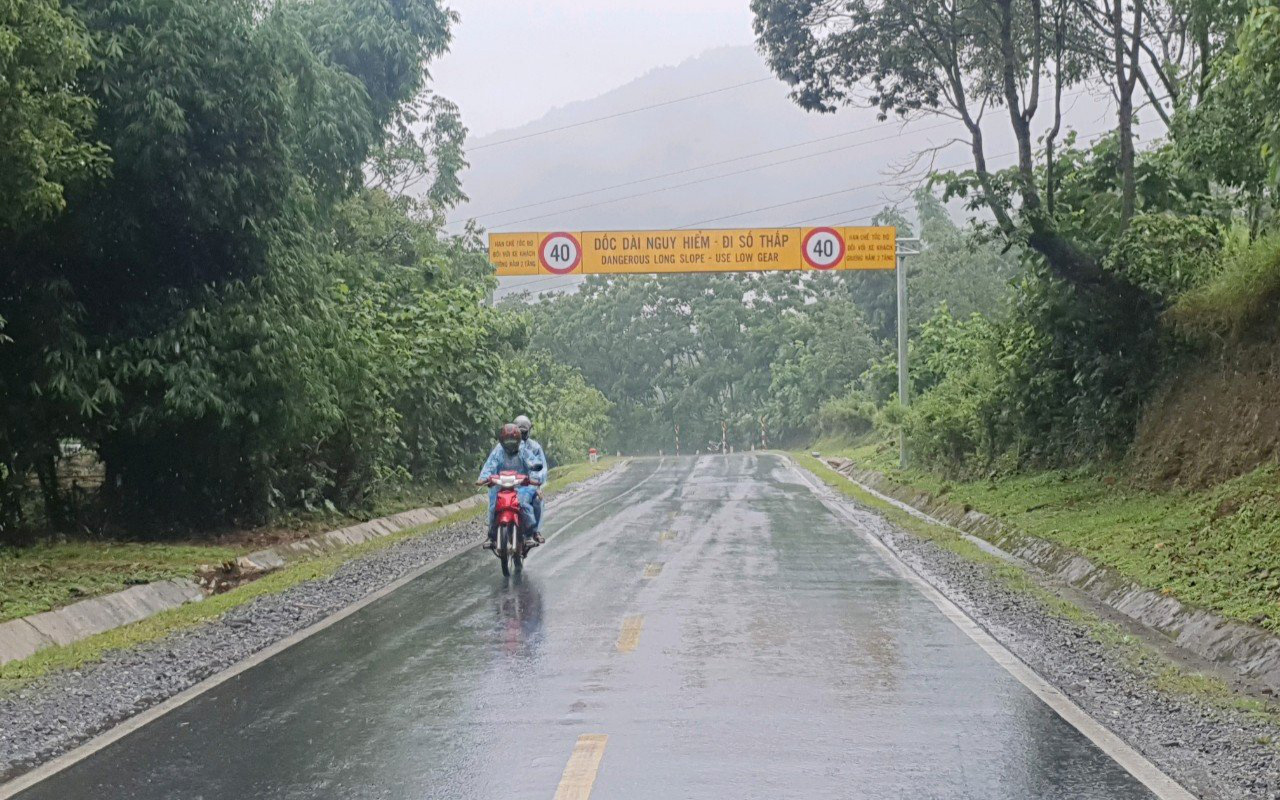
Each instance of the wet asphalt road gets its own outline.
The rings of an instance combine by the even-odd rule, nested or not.
[[[1151,798],[1149,792],[1000,667],[822,503],[780,457],[746,455],[636,461],[625,474],[549,510],[550,543],[532,556],[523,579],[503,580],[492,555],[470,551],[19,795],[22,799],[197,798],[553,798],[579,735],[607,734],[591,798],[1019,798]],[[627,490],[631,493],[559,531],[558,526]]]

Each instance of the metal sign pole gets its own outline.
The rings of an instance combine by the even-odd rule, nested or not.
[[[909,451],[905,427],[905,414],[910,405],[909,388],[908,344],[908,308],[907,295],[906,256],[918,253],[920,240],[916,238],[897,239],[896,273],[898,356],[898,397],[903,420],[899,430],[899,457],[900,469],[906,469],[909,462]],[[905,251],[901,245],[909,243],[916,246]]]
[[[908,461],[908,453],[905,429],[905,412],[909,405],[908,388],[907,304],[905,265],[904,255],[898,255],[896,273],[897,299],[898,369],[898,391],[900,410],[904,414],[899,433],[899,451],[900,469],[906,469]]]

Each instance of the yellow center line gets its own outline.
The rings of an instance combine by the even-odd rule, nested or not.
[[[609,736],[602,734],[587,734],[579,737],[563,773],[553,800],[588,800],[595,781],[607,742]]]
[[[629,616],[623,622],[621,632],[616,645],[618,652],[627,653],[634,651],[638,643],[644,620],[643,615]]]
[[[661,572],[664,565],[660,562],[646,564],[643,574],[643,578],[648,579],[656,578]]]
[[[664,531],[660,534],[659,541],[662,542],[670,541],[675,539],[675,533],[669,530],[668,531]]]

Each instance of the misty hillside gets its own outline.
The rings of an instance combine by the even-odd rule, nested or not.
[[[786,87],[771,76],[761,57],[749,47],[719,48],[673,67],[658,69],[599,97],[558,108],[533,123],[469,141],[464,188],[472,200],[451,215],[455,232],[469,216],[491,231],[604,229],[865,223],[881,206],[902,201],[913,185],[896,174],[913,156],[957,137],[959,128],[934,118],[914,122],[904,130],[898,122],[879,123],[873,110],[847,108],[831,116],[805,112],[789,100]],[[686,101],[529,138],[534,133],[753,81],[758,82]],[[988,151],[995,167],[1009,163],[999,127],[994,125]],[[967,147],[956,144],[936,158],[940,168],[967,163]],[[545,201],[636,181],[640,183],[549,203]],[[778,148],[787,149],[705,169],[693,169]],[[695,171],[650,181],[644,179],[684,170]],[[560,283],[543,278],[538,289],[552,288]],[[1089,119],[1077,122],[1088,133]],[[784,204],[771,210],[741,213]]]

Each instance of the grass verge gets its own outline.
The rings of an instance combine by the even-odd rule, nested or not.
[[[235,548],[212,545],[70,541],[59,543],[42,543],[19,549],[0,549],[0,622],[50,610],[82,599],[110,593],[130,586],[192,575],[201,564],[216,564],[234,558],[241,553]]]
[[[1052,614],[1081,626],[1097,641],[1116,653],[1131,670],[1147,679],[1152,686],[1166,693],[1195,697],[1219,707],[1240,711],[1256,716],[1272,724],[1280,724],[1280,704],[1240,695],[1220,678],[1182,669],[1115,624],[1045,588],[1024,569],[986,551],[948,527],[931,523],[914,516],[868,492],[808,454],[793,451],[792,458],[828,486],[861,504],[875,509],[897,526],[949,550],[972,562],[981,563],[1008,588],[1034,597]],[[887,472],[883,459],[875,468]],[[939,488],[921,487],[936,492]]]
[[[157,640],[169,634],[219,617],[228,611],[261,596],[278,593],[305,582],[329,577],[347,562],[391,546],[403,540],[423,535],[479,514],[484,510],[483,506],[462,511],[428,525],[401,531],[327,555],[292,563],[257,580],[220,594],[161,613],[142,621],[96,635],[70,645],[46,648],[28,658],[0,666],[0,692],[13,691],[52,671],[74,669],[101,659],[105,653]],[[596,464],[570,464],[552,470],[550,494],[554,494],[574,484],[603,473],[618,464],[621,459],[602,459]]]
[[[212,538],[207,541],[174,542],[154,541],[47,541],[20,548],[0,548],[0,622],[55,609],[81,600],[115,592],[133,585],[193,576],[201,565],[217,565],[279,541],[286,541],[414,508],[447,504],[467,497],[477,491],[473,485],[455,485],[406,490],[381,498],[368,515],[360,517],[332,514],[286,520],[275,531],[253,532]],[[619,458],[602,458],[597,464],[574,463],[552,469],[549,493],[554,495],[559,486],[579,482],[617,465]]]
[[[1268,465],[1235,479],[1204,490],[1153,491],[1130,486],[1119,476],[1086,470],[1052,471],[974,481],[949,481],[921,469],[898,470],[892,447],[870,445],[843,452],[858,464],[888,475],[891,479],[964,504],[1001,519],[1026,533],[1071,547],[1097,563],[1111,567],[1142,586],[1280,633],[1280,466]]]
[[[556,467],[551,470],[549,476],[547,493],[553,495],[570,485],[581,482],[611,469],[619,464],[623,459],[612,457],[601,457],[595,465],[588,462],[580,462]]]
[[[426,526],[404,530],[327,555],[297,562],[227,592],[170,610],[133,624],[110,630],[69,645],[45,648],[29,658],[0,665],[0,692],[16,689],[51,671],[78,668],[99,659],[109,651],[127,648],[159,639],[175,631],[217,618],[228,611],[264,595],[279,593],[304,582],[329,577],[348,561],[386,548],[406,539],[425,534],[480,513],[480,509],[468,509]]]

